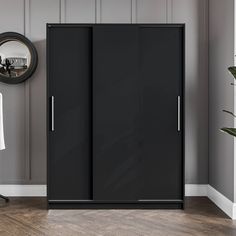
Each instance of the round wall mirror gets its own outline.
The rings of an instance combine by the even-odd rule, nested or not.
[[[0,34],[0,81],[5,83],[14,84],[23,82],[27,79],[33,74],[36,69],[38,60],[37,52],[32,42],[22,35],[14,32],[8,32]]]

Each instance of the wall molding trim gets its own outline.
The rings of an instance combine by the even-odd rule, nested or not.
[[[101,12],[102,5],[101,1],[103,0],[96,0],[95,3],[95,23],[101,23]]]
[[[25,180],[30,182],[31,178],[31,160],[30,149],[31,143],[30,138],[30,127],[31,123],[30,118],[31,120],[30,111],[30,80],[27,80],[24,84],[25,113]],[[29,38],[31,37],[31,0],[25,0],[24,3],[24,35]]]
[[[203,196],[207,197],[214,203],[232,219],[236,219],[236,203],[234,203],[219,192],[211,186],[207,184],[203,185],[195,184],[185,184],[185,196]],[[4,185],[0,185],[0,193],[7,196],[12,197],[46,197],[46,185],[6,185],[2,184]]]
[[[60,0],[60,5],[59,9],[60,7],[59,19],[60,23],[66,23],[66,0]]]
[[[131,23],[137,23],[137,0],[131,0]]]

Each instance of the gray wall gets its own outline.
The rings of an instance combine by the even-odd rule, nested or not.
[[[233,127],[234,122],[232,117],[222,112],[222,108],[233,111],[234,107],[234,87],[229,84],[234,81],[226,69],[230,66],[234,65],[234,0],[210,0],[209,5],[209,46],[209,109],[209,184],[231,200],[234,201],[234,141],[232,137],[219,131],[220,127]]]
[[[101,0],[4,0],[0,0],[0,32],[9,31],[16,31],[24,34],[32,40],[38,49],[39,57],[39,66],[34,76],[24,84],[18,85],[10,85],[0,84],[0,89],[4,97],[4,114],[7,150],[0,152],[0,183],[46,183],[46,145],[45,110],[46,102],[45,97],[46,91],[45,46],[45,24],[56,22],[69,23],[73,22],[94,23],[116,22],[129,23],[186,23],[186,130],[186,183],[199,184],[208,183],[208,0]]]

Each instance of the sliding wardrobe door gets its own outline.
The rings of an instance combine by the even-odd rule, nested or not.
[[[140,166],[140,170],[141,174],[140,183],[142,187],[140,193],[140,200],[179,200],[183,199],[183,110],[183,91],[184,65],[184,27],[168,26],[142,26],[140,29],[140,81],[142,89],[142,120],[141,124],[142,148],[142,162]]]
[[[139,130],[140,106],[140,94],[138,82],[138,62],[139,58],[138,41],[138,27],[127,25],[96,25],[93,30],[93,194],[94,200],[123,201],[135,200],[138,198],[139,178],[140,147]]]
[[[48,194],[49,202],[55,200],[84,200],[91,199],[92,195],[91,186],[91,164],[91,90],[91,45],[92,40],[91,35],[91,28],[85,27],[59,25],[49,26],[47,38],[48,58],[48,131]]]

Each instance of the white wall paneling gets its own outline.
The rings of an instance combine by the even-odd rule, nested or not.
[[[60,0],[49,0],[51,1],[43,0],[30,0],[29,3],[29,23],[27,24],[29,27],[28,31],[29,33],[28,37],[32,40],[38,51],[39,61],[37,70],[33,77],[29,80],[30,86],[30,146],[31,168],[31,176],[32,180],[36,183],[45,183],[46,179],[46,23],[60,23]]]
[[[9,85],[1,83],[0,86],[0,91],[3,95],[3,108],[6,149],[0,152],[0,182],[2,183],[6,182],[11,183],[21,182],[25,180],[26,165],[25,152],[25,93],[24,84],[13,85]],[[15,31],[24,34],[24,0],[0,0],[0,32]]]
[[[114,0],[100,0],[100,23],[131,23],[132,19],[131,18],[132,11],[131,8],[132,4],[132,0],[118,0],[120,1]]]
[[[64,21],[61,22],[70,23],[95,23],[95,8],[96,4],[94,0],[64,0],[62,5],[61,6],[62,12],[65,12],[61,15],[64,16]]]
[[[145,1],[141,0],[137,0],[137,9],[136,7],[137,13],[136,11],[137,17],[137,23],[167,23],[167,0],[147,0]]]
[[[7,149],[0,152],[0,183],[21,183],[40,184],[46,182],[46,23],[144,23],[186,23],[186,31],[187,35],[186,42],[186,120],[186,183],[198,183],[203,184],[208,183],[208,94],[207,64],[208,57],[207,32],[207,0],[107,0],[0,0],[1,7],[0,12],[0,31],[16,31],[24,34],[32,40],[38,50],[39,58],[39,64],[36,72],[30,80],[21,85],[10,85],[0,84],[0,90],[4,96],[6,141]],[[11,17],[8,16],[11,11]]]
[[[1,5],[0,12],[1,21],[0,24],[0,32],[13,31],[19,32],[24,34],[24,0],[0,0]]]

